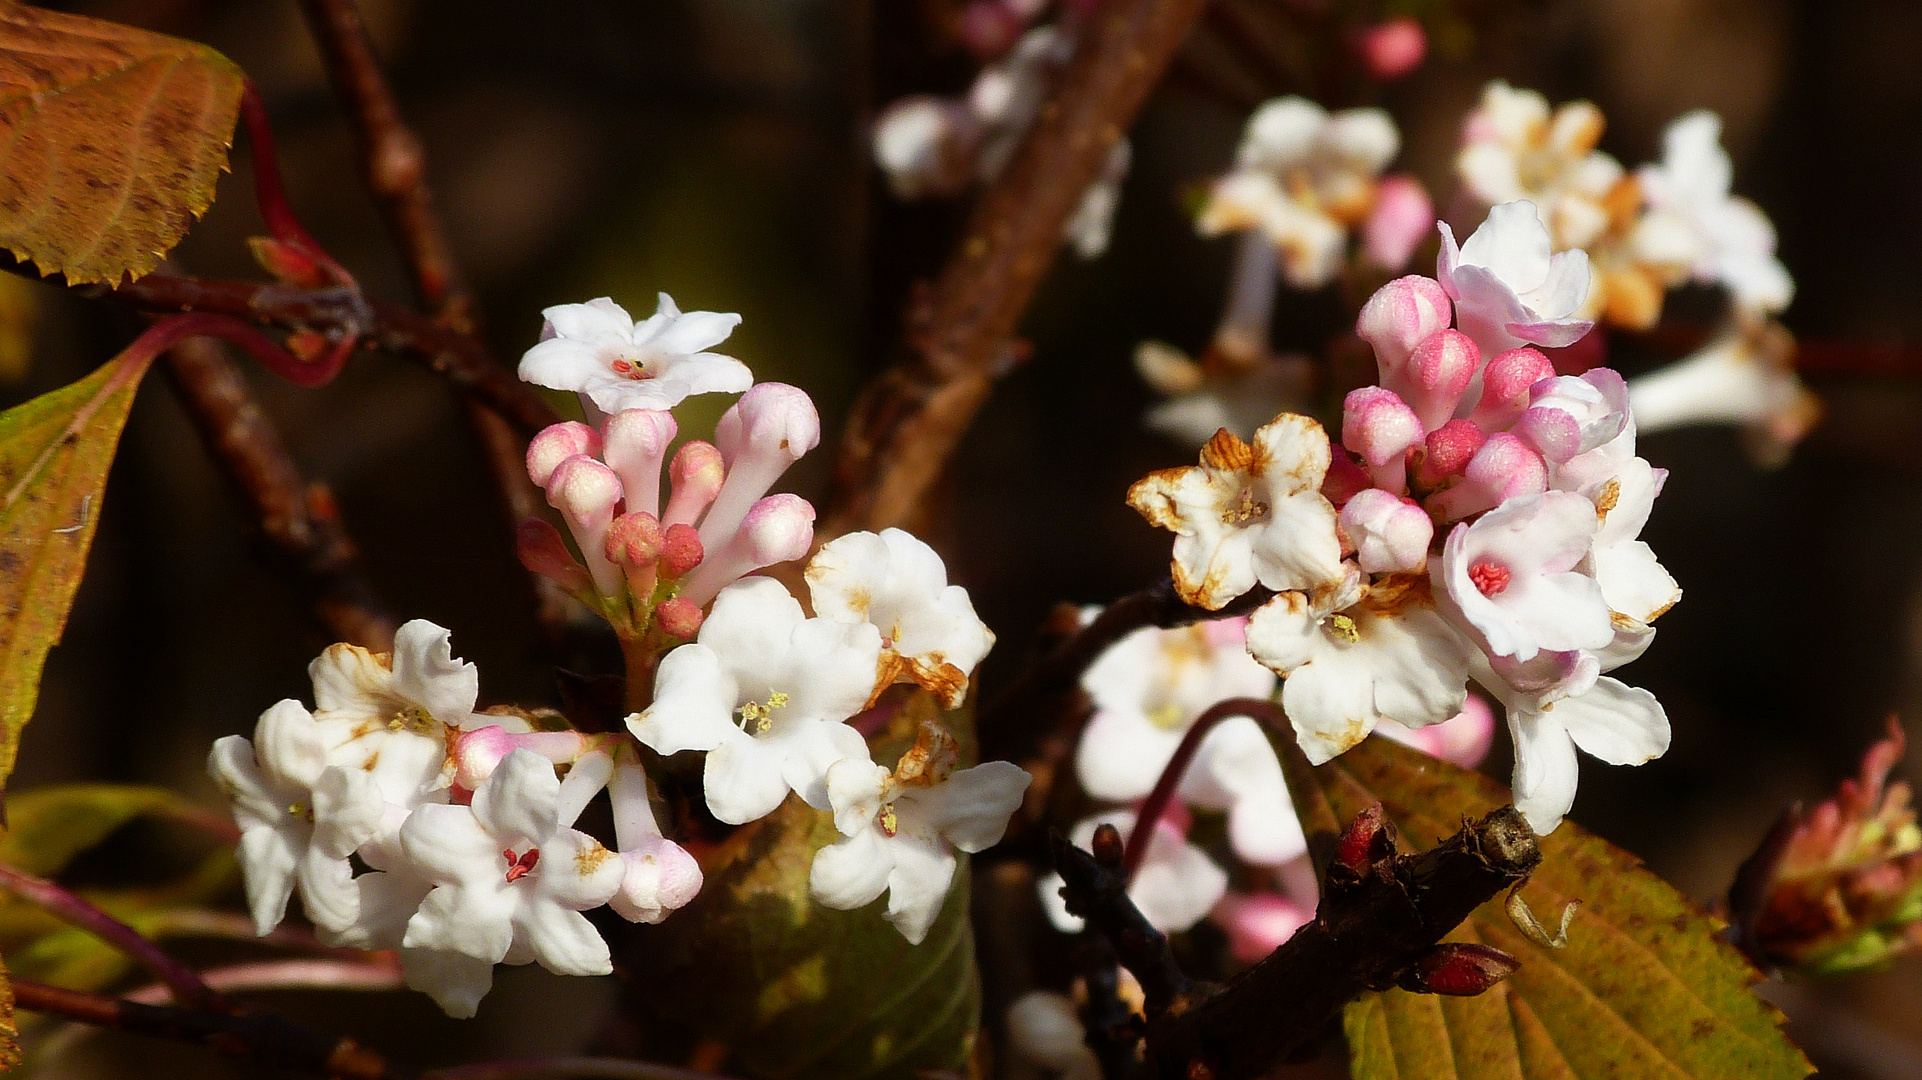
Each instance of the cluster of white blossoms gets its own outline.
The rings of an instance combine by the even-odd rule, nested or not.
[[[934,551],[902,530],[844,535],[822,546],[805,569],[813,618],[781,583],[753,571],[804,557],[812,546],[814,509],[794,494],[767,494],[789,466],[819,442],[819,415],[804,391],[753,379],[741,362],[706,351],[727,338],[739,316],[681,311],[663,294],[657,314],[639,325],[608,299],[548,308],[546,333],[522,361],[523,378],[577,393],[599,424],[557,423],[531,440],[526,465],[566,524],[573,548],[545,521],[522,524],[520,558],[609,620],[645,685],[624,734],[583,735],[555,714],[475,709],[480,685],[473,665],[453,660],[448,631],[418,619],[399,628],[391,655],[336,644],[311,665],[316,709],[284,700],[262,715],[253,740],[231,735],[214,744],[209,770],[233,802],[249,902],[260,934],[279,924],[297,887],[309,921],[333,945],[399,951],[407,980],[455,1016],[473,1016],[498,963],[539,963],[558,974],[593,975],[611,972],[609,947],[581,913],[605,905],[632,922],[657,922],[695,898],[703,882],[698,863],[656,824],[640,745],[664,755],[703,752],[706,806],[723,823],[745,823],[772,813],[791,793],[832,816],[844,839],[818,853],[812,868],[812,895],[828,906],[854,910],[888,893],[887,918],[912,942],[922,941],[947,895],[961,853],[997,843],[1030,778],[1007,761],[958,769],[955,738],[931,720],[892,769],[872,762],[865,738],[848,723],[895,683],[917,683],[953,709],[994,638]],[[692,393],[745,391],[717,424],[713,441],[690,440],[668,456],[679,427],[669,410]],[[614,850],[572,826],[603,789],[612,805]]]
[[[951,98],[925,94],[908,96],[891,103],[876,120],[872,143],[875,159],[898,198],[911,199],[958,195],[973,184],[991,181],[1001,173],[1040,114],[1048,95],[1071,58],[1082,19],[1070,4],[1056,24],[1036,27],[1019,36],[998,60],[982,69],[966,96]],[[1064,238],[1082,258],[1095,258],[1106,250],[1122,184],[1131,163],[1130,143],[1118,141],[1064,229]]]
[[[1347,395],[1339,446],[1309,417],[1283,413],[1245,441],[1224,429],[1204,447],[1199,466],[1152,473],[1130,489],[1130,502],[1153,523],[1176,532],[1171,573],[1184,600],[1214,611],[1259,585],[1277,594],[1248,620],[1247,651],[1284,679],[1281,700],[1306,754],[1319,764],[1356,745],[1385,719],[1422,729],[1461,713],[1471,679],[1504,704],[1516,746],[1516,803],[1539,832],[1553,830],[1574,800],[1576,747],[1615,765],[1641,763],[1666,751],[1667,718],[1653,696],[1602,675],[1647,649],[1653,621],[1679,599],[1679,589],[1638,536],[1666,474],[1635,455],[1635,428],[1623,379],[1607,368],[1560,377],[1538,347],[1570,345],[1591,327],[1578,317],[1590,276],[1583,252],[1551,253],[1551,237],[1530,203],[1497,205],[1479,230],[1459,247],[1445,225],[1437,280],[1413,275],[1389,283],[1364,306],[1356,330],[1375,349],[1381,382]]]

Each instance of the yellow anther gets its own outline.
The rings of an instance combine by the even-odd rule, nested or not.
[[[769,696],[767,706],[769,710],[777,709],[785,707],[789,701],[789,694],[779,691],[772,691]]]
[[[1155,727],[1165,730],[1179,730],[1184,726],[1182,712],[1178,706],[1171,703],[1148,710],[1146,716]]]
[[[1256,500],[1251,489],[1242,489],[1236,502],[1224,508],[1221,517],[1224,524],[1238,525],[1266,517],[1270,509],[1268,505]]]
[[[751,701],[741,706],[738,711],[743,722],[742,728],[752,734],[763,734],[770,730],[772,725],[772,712],[787,705],[791,697],[787,693],[779,691],[770,691],[766,703]]]
[[[292,816],[299,816],[305,813],[304,808],[297,804],[290,804],[287,808],[287,812]]]
[[[878,823],[885,835],[891,838],[897,835],[899,824],[898,816],[893,804],[889,803],[883,806],[878,816]]]
[[[1330,616],[1327,621],[1327,628],[1331,634],[1351,644],[1357,643],[1360,636],[1357,626],[1353,619],[1345,615],[1337,613]]]

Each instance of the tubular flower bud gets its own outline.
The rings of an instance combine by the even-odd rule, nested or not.
[[[608,905],[629,922],[657,923],[696,897],[704,881],[698,864],[688,852],[662,834],[652,812],[645,773],[630,755],[624,753],[614,769],[608,788],[613,813],[617,845],[626,867],[622,885]]]
[[[804,557],[812,544],[815,512],[811,504],[793,494],[777,494],[760,500],[754,504],[734,534],[718,549],[709,549],[708,556],[686,580],[680,595],[697,605],[705,605],[726,585],[755,570]]]
[[[658,515],[661,468],[669,446],[678,432],[678,425],[670,412],[656,409],[629,409],[610,416],[603,426],[604,461],[621,478],[628,512]]]
[[[821,432],[818,412],[805,391],[780,383],[760,383],[749,389],[716,425],[716,441],[727,467],[725,482],[700,528],[702,543],[711,550],[721,546],[738,529],[749,510],[794,462],[818,445]]]
[[[1370,76],[1384,82],[1395,81],[1413,72],[1426,57],[1427,39],[1420,21],[1407,15],[1383,21],[1362,31],[1357,42],[1359,53]]]
[[[543,488],[547,486],[556,468],[569,457],[578,456],[597,457],[602,451],[602,440],[600,434],[586,424],[570,421],[549,426],[537,434],[529,443],[526,460],[529,476],[533,483]]]
[[[1538,382],[1555,376],[1553,365],[1538,349],[1523,347],[1502,352],[1491,359],[1483,373],[1483,394],[1469,417],[1486,431],[1505,430],[1517,421],[1530,404],[1532,387]]]
[[[1436,216],[1431,199],[1419,180],[1410,175],[1398,174],[1383,179],[1378,186],[1376,205],[1363,226],[1363,249],[1371,262],[1384,269],[1395,273],[1405,268],[1422,241],[1433,232]]]
[[[554,580],[570,592],[578,594],[586,593],[593,588],[593,581],[587,570],[568,550],[558,530],[549,522],[539,519],[529,519],[521,522],[516,531],[516,552],[523,568]]]
[[[1417,503],[1378,488],[1370,488],[1355,495],[1343,508],[1340,515],[1341,525],[1356,549],[1358,563],[1363,572],[1378,573],[1417,571],[1425,565],[1429,546],[1433,536],[1433,522]]]
[[[1415,412],[1392,391],[1379,387],[1362,387],[1350,392],[1344,400],[1343,446],[1359,454],[1367,464],[1375,486],[1394,492],[1405,489],[1406,457],[1407,449],[1422,443],[1423,425]]]
[[[1383,285],[1364,305],[1358,317],[1356,334],[1373,345],[1380,369],[1380,383],[1395,386],[1402,368],[1421,342],[1449,326],[1452,311],[1448,296],[1436,280],[1411,274]]]
[[[1320,491],[1326,499],[1338,509],[1357,493],[1372,486],[1372,480],[1367,471],[1359,465],[1345,451],[1331,453],[1331,461]]]
[[[604,551],[610,562],[631,568],[650,567],[660,559],[663,548],[664,538],[659,522],[649,513],[624,513],[613,520],[606,534]]]
[[[1430,432],[1424,442],[1423,452],[1416,464],[1414,483],[1424,489],[1435,487],[1448,477],[1460,474],[1486,442],[1487,436],[1479,426],[1467,419],[1455,419]]]
[[[692,526],[680,522],[667,526],[663,536],[660,572],[669,579],[677,579],[689,573],[704,560],[704,549],[697,532]]]
[[[453,745],[455,764],[454,783],[470,791],[478,789],[507,755],[517,749],[529,750],[557,764],[571,764],[593,747],[591,738],[577,731],[530,732],[511,732],[499,725],[461,731]]]
[[[1511,433],[1499,432],[1490,436],[1464,468],[1462,482],[1428,499],[1429,509],[1442,521],[1459,520],[1499,505],[1508,499],[1544,491],[1547,487],[1547,467],[1540,454]]]
[[[1531,404],[1514,427],[1515,432],[1549,460],[1560,463],[1599,447],[1623,433],[1629,420],[1629,401],[1626,382],[1610,368],[1595,368],[1578,377],[1564,376],[1540,381],[1530,389]]]
[[[674,597],[662,602],[655,610],[656,625],[666,634],[679,640],[690,640],[697,634],[704,618],[701,608],[684,597]]]
[[[563,513],[599,593],[605,596],[618,595],[623,577],[605,556],[606,534],[613,520],[615,506],[621,501],[622,491],[619,479],[611,469],[593,458],[577,455],[562,462],[554,471],[547,488],[549,503]]]
[[[726,472],[721,451],[707,442],[693,441],[684,445],[675,455],[669,467],[671,494],[661,521],[667,524],[683,523],[691,525],[697,522],[722,490]]]

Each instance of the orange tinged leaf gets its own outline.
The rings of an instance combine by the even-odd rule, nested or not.
[[[120,282],[124,275],[138,277],[153,269],[213,200],[216,178],[225,167],[244,82],[240,69],[210,47],[112,23],[42,10],[13,0],[0,0],[0,245],[47,273],[63,273],[70,283]]]

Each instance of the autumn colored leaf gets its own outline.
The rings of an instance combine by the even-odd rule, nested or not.
[[[1582,901],[1561,951],[1539,947],[1518,931],[1499,898],[1480,908],[1446,940],[1492,944],[1522,959],[1521,970],[1480,997],[1450,998],[1393,990],[1363,997],[1346,1008],[1344,1023],[1355,1080],[1556,1080],[1621,1076],[1701,1080],[1799,1080],[1813,1072],[1809,1062],[1781,1031],[1782,1015],[1749,989],[1761,976],[1722,938],[1722,924],[1640,865],[1636,858],[1567,822],[1540,842],[1544,859],[1521,896],[1552,928],[1568,901]],[[1375,736],[1306,776],[1304,759],[1290,763],[1290,781],[1310,833],[1322,833],[1380,801],[1405,845],[1422,851],[1456,830],[1464,816],[1477,817],[1510,802],[1510,793],[1496,782]]]
[[[104,483],[136,389],[154,356],[152,348],[127,350],[85,379],[0,413],[0,788],[11,774],[22,729],[34,711],[44,658],[63,630],[102,508]]]
[[[213,200],[217,176],[225,168],[245,79],[239,68],[207,46],[103,21],[48,11],[11,0],[0,0],[0,244],[44,273],[63,273],[70,283],[119,282],[124,275],[140,276],[153,269]]]
[[[164,788],[106,783],[87,783],[45,787],[19,793],[8,798],[5,832],[0,835],[0,863],[46,879],[59,874],[73,859],[137,818],[150,815],[192,818],[205,813],[182,796]]]

